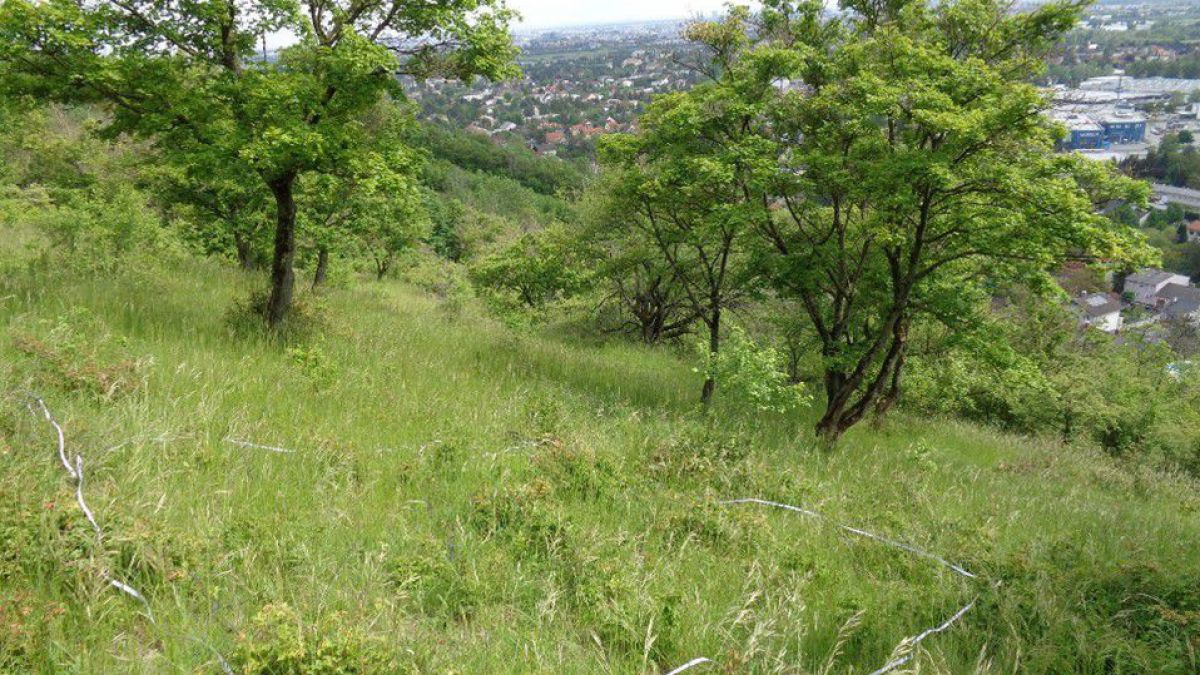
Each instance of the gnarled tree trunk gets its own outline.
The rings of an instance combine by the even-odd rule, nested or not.
[[[818,436],[831,445],[837,442],[844,433],[860,421],[875,405],[877,414],[886,414],[899,394],[903,367],[908,346],[909,318],[901,315],[893,318],[890,327],[877,345],[886,348],[878,363],[875,356],[878,352],[873,349],[861,358],[852,372],[827,367],[825,375],[826,411],[815,427]],[[875,373],[868,378],[868,370]]]
[[[266,318],[270,328],[277,328],[285,319],[291,306],[295,283],[294,266],[297,212],[294,194],[296,175],[289,172],[273,178],[267,181],[276,202],[277,216],[271,279],[271,290],[266,311]]]
[[[315,288],[323,284],[327,278],[330,254],[327,246],[320,246],[318,249],[317,263],[313,279],[313,287]]]

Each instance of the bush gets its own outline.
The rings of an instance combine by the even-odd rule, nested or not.
[[[804,387],[792,383],[787,372],[787,359],[775,348],[758,346],[740,326],[732,326],[719,351],[716,355],[709,354],[707,341],[698,341],[697,348],[703,365],[697,370],[716,381],[722,400],[759,412],[787,413],[809,405],[811,396]]]
[[[400,264],[400,278],[405,282],[413,285],[438,299],[443,308],[453,313],[461,311],[475,296],[473,287],[463,266],[453,262],[420,252],[414,252],[407,256]]]
[[[367,637],[357,625],[350,623],[343,615],[333,615],[318,625],[307,624],[301,616],[287,604],[271,604],[263,607],[251,620],[248,627],[239,635],[237,651],[232,659],[240,672],[276,675],[341,675],[395,671],[400,665],[387,650],[382,640]]]
[[[314,294],[308,294],[294,298],[288,314],[281,327],[277,328],[276,335],[288,342],[304,342],[326,333],[330,327],[328,308],[321,296]],[[246,299],[236,302],[226,313],[225,324],[232,334],[240,337],[263,336],[268,330],[266,322],[269,293],[267,289],[254,290]]]
[[[47,254],[53,256],[55,267],[86,273],[112,272],[127,267],[144,266],[179,254],[182,247],[148,204],[148,197],[128,184],[75,191],[51,190],[40,187],[8,188],[0,192],[0,223],[6,227],[29,226],[42,234],[52,246]]]

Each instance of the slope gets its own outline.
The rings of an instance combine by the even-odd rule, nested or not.
[[[885,429],[856,431],[832,454],[815,450],[806,421],[721,410],[707,420],[693,409],[693,372],[669,354],[621,345],[573,343],[507,329],[471,308],[446,305],[398,283],[365,284],[303,299],[305,322],[284,346],[256,334],[233,308],[258,280],[205,261],[182,258],[166,264],[128,264],[107,275],[75,275],[44,264],[7,263],[0,280],[0,671],[156,672],[174,670],[273,672],[656,672],[705,656],[729,672],[869,672],[889,661],[902,641],[976,603],[956,624],[919,644],[917,663],[936,672],[1195,672],[1200,644],[1200,495],[1195,484],[1083,451],[944,421],[897,418]],[[83,457],[85,498],[103,533],[99,541],[76,501],[75,486],[57,455],[56,433],[27,392],[42,398],[65,433],[66,454]],[[941,556],[979,575],[971,580],[925,558],[837,529],[847,523]],[[828,521],[752,504],[721,505],[736,497],[767,499],[815,509]],[[115,578],[145,597],[145,605],[108,583]]]

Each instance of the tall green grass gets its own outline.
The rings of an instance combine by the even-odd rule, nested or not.
[[[1197,672],[1200,647],[1200,495],[1194,482],[1122,464],[1100,454],[940,420],[894,418],[885,429],[856,429],[836,452],[819,451],[808,431],[811,420],[719,409],[707,418],[695,409],[696,374],[671,354],[631,346],[586,344],[504,327],[470,307],[457,311],[400,284],[367,284],[302,298],[310,324],[282,343],[259,335],[232,308],[262,281],[208,262],[189,260],[162,266],[131,264],[112,277],[90,278],[12,264],[0,284],[0,672],[220,672],[219,654],[240,672],[658,672],[703,655],[717,662],[693,672],[869,672],[887,661],[900,641],[942,621],[974,597],[979,603],[953,628],[922,643],[914,664],[934,672]],[[65,428],[68,451],[85,457],[87,498],[106,535],[97,545],[55,454],[54,431],[24,407],[23,391],[39,392]],[[848,523],[932,551],[980,575],[969,581],[930,561],[840,531],[830,523]],[[831,522],[754,506],[720,506],[718,501],[744,497],[771,499],[820,510]],[[104,570],[143,592],[153,613],[104,583]],[[290,449],[290,454],[236,445],[226,439]]]

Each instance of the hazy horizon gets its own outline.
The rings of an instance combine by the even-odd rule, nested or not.
[[[509,0],[509,6],[521,13],[522,21],[514,27],[526,29],[535,29],[600,24],[613,24],[644,21],[683,19],[699,14],[707,14],[724,9],[728,0],[656,0],[650,3],[643,0],[613,0],[592,4],[570,4],[555,0]]]

